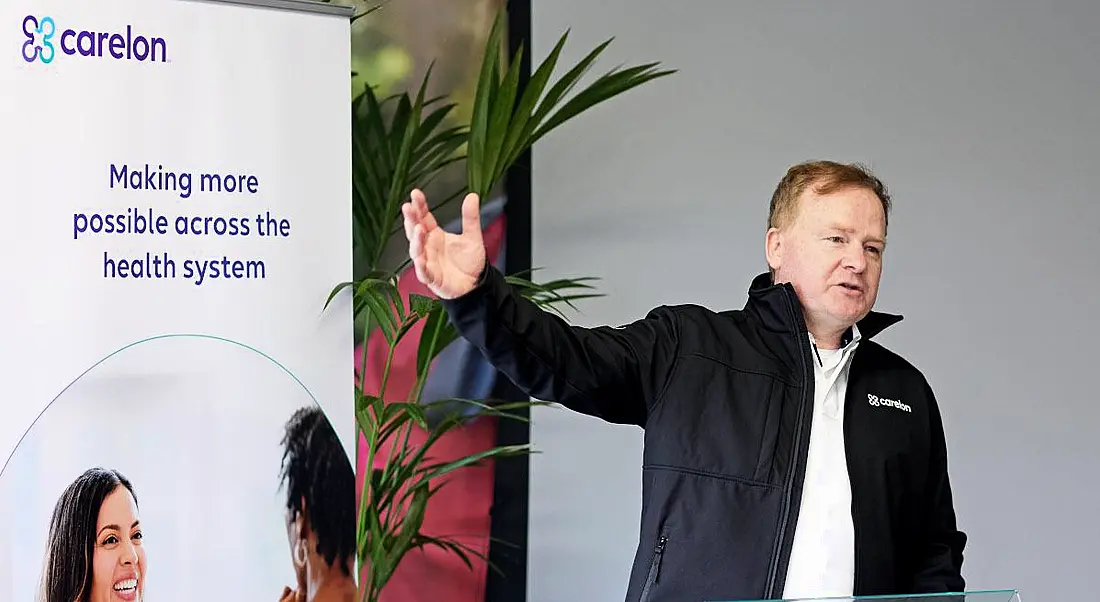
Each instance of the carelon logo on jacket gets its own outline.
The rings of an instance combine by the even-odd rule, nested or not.
[[[93,31],[69,28],[62,29],[51,16],[41,17],[28,15],[23,19],[22,28],[25,39],[22,45],[22,58],[29,63],[39,62],[43,64],[50,64],[60,55],[148,62],[167,62],[166,42],[164,38],[135,34],[133,26],[128,24],[122,31]]]
[[[880,407],[891,407],[908,412],[912,412],[911,407],[897,400],[882,398],[873,394],[868,394],[868,401],[871,406]]]

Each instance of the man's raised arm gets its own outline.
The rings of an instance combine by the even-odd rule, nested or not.
[[[480,349],[491,363],[529,395],[540,400],[560,403],[568,408],[612,422],[644,425],[648,409],[656,400],[674,362],[678,333],[673,311],[663,308],[652,311],[647,317],[625,326],[586,328],[568,325],[561,317],[544,310],[510,286],[500,272],[487,263],[476,194],[467,195],[462,204],[462,234],[447,233],[438,226],[430,212],[423,194],[414,190],[411,201],[402,208],[416,276],[441,299],[458,333]]]

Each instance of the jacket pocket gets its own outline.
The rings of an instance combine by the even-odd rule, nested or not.
[[[662,559],[667,543],[668,539],[667,535],[662,533],[655,547],[648,574],[640,596],[639,602],[647,602],[651,595],[651,591],[658,579]]]
[[[663,405],[652,414],[646,430],[646,460],[649,465],[691,470],[716,477],[758,484],[779,485],[782,481],[775,465],[777,445],[783,432],[785,401],[793,389],[784,381],[769,372],[732,368],[727,363],[702,355],[687,355],[681,361],[674,383],[670,387],[667,397],[683,402]]]

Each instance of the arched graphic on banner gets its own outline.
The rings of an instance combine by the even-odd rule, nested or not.
[[[0,522],[9,526],[7,540],[10,574],[19,579],[0,580],[0,592],[5,599],[30,601],[58,575],[45,569],[48,558],[63,555],[69,570],[82,563],[66,540],[79,537],[79,521],[110,522],[120,508],[83,502],[104,470],[115,471],[130,482],[135,503],[128,516],[141,521],[136,531],[97,541],[91,571],[99,570],[101,554],[117,560],[125,551],[121,538],[130,533],[141,560],[133,559],[133,585],[148,599],[185,601],[205,597],[213,586],[228,599],[273,599],[272,591],[295,585],[294,550],[288,531],[288,508],[300,507],[295,496],[308,496],[319,544],[354,566],[354,472],[347,453],[309,388],[277,359],[249,345],[214,335],[172,334],[145,338],[114,351],[73,379],[40,414],[0,472]],[[59,511],[68,521],[55,530],[50,526]],[[115,587],[115,583],[99,579],[92,587]],[[111,565],[107,579],[121,578],[118,569]]]

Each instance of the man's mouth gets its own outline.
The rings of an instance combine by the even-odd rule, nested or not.
[[[858,284],[850,283],[841,283],[837,285],[846,290],[854,292],[861,292],[862,288]]]

